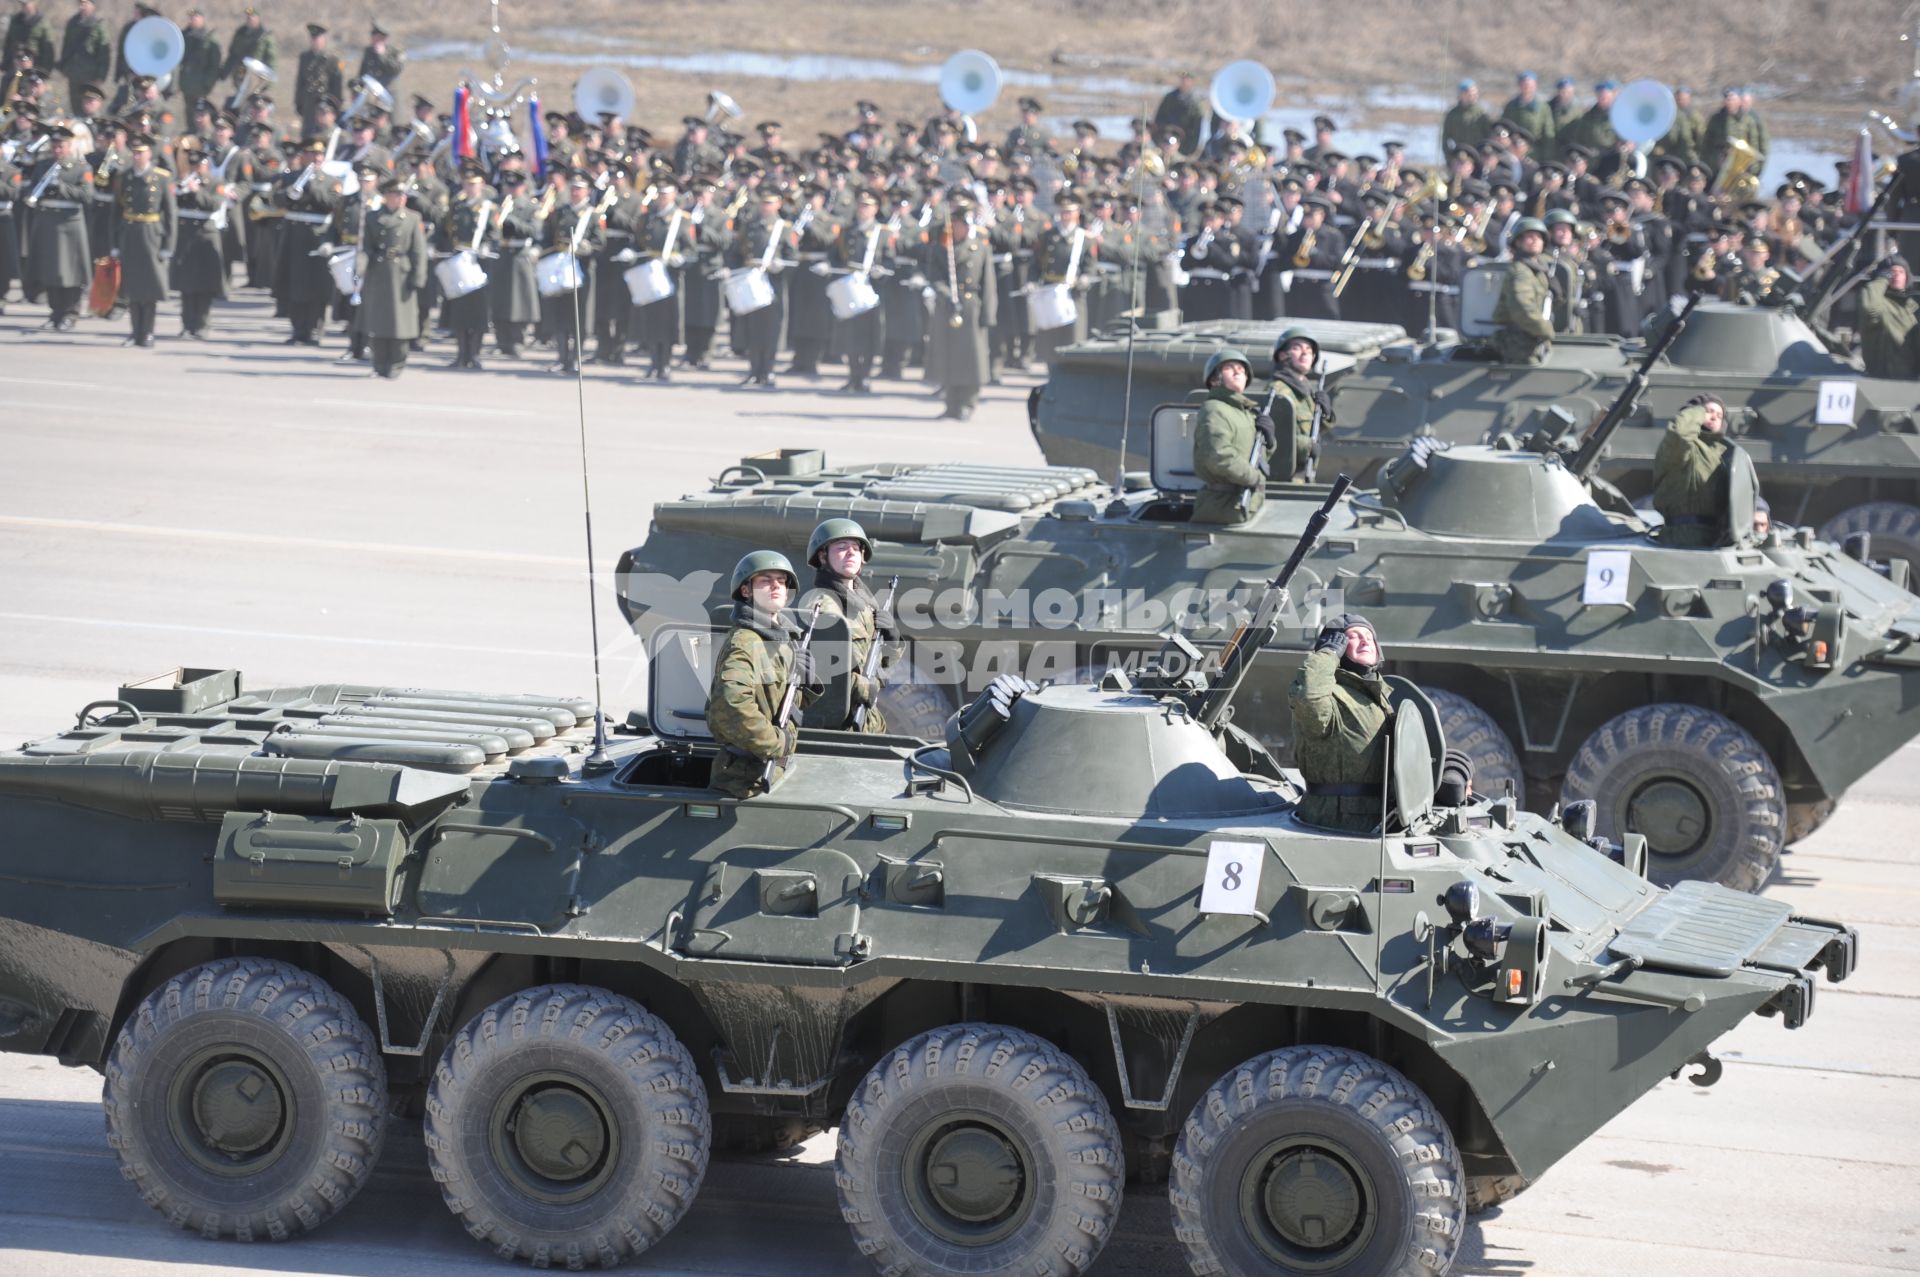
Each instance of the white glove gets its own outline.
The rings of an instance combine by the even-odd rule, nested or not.
[[[637,260],[638,255],[630,246],[613,255],[611,260],[625,264]]]

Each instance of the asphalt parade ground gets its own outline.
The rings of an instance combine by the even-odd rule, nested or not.
[[[267,304],[251,296],[217,310],[214,341],[182,342],[174,308],[163,308],[156,349],[123,349],[124,326],[87,320],[71,335],[37,331],[45,312],[13,302],[0,330],[0,742],[54,732],[120,683],[185,665],[239,667],[248,686],[343,681],[589,694],[592,686],[576,387],[532,357],[474,373],[443,370],[450,346],[434,344],[395,382],[335,361],[346,343],[331,332],[320,350],[285,347]],[[1789,852],[1767,894],[1861,929],[1861,969],[1843,986],[1821,986],[1813,1020],[1798,1032],[1753,1019],[1715,1046],[1728,1068],[1715,1088],[1666,1081],[1511,1203],[1471,1222],[1456,1273],[1537,1277],[1809,1277],[1920,1272],[1920,742],[1864,778],[1825,827]],[[31,1057],[0,1056],[0,1275],[15,1277],[280,1272],[390,1277],[507,1271],[444,1210],[413,1127],[398,1126],[369,1189],[318,1234],[279,1246],[208,1242],[173,1229],[123,1182],[103,1136],[99,1075]],[[645,698],[640,663],[612,605],[610,570],[620,551],[645,537],[652,503],[696,490],[741,456],[780,447],[822,446],[830,461],[949,460],[1041,464],[1024,418],[1031,373],[988,389],[972,422],[944,422],[922,382],[880,382],[872,397],[837,397],[837,369],[766,392],[733,389],[745,367],[723,356],[715,370],[648,385],[636,369],[590,369],[584,386],[606,705],[616,717]],[[838,1218],[829,1133],[791,1157],[715,1161],[691,1216],[632,1271],[808,1277],[872,1272]],[[1163,1191],[1134,1189],[1099,1274],[1184,1273]]]

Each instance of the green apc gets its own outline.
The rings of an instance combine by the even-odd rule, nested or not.
[[[1273,589],[1210,678],[1176,638],[1159,666],[1046,689],[1008,675],[951,717],[941,741],[803,729],[794,766],[771,792],[737,801],[706,786],[715,749],[702,719],[714,630],[662,631],[648,711],[609,731],[579,698],[333,684],[248,690],[234,670],[183,669],[82,709],[74,726],[0,755],[0,1047],[102,1070],[108,1141],[128,1181],[170,1222],[213,1238],[280,1239],[315,1230],[350,1205],[408,1112],[421,1113],[426,1156],[448,1206],[496,1254],[568,1269],[624,1263],[660,1240],[693,1203],[721,1131],[838,1129],[836,1186],[855,1244],[885,1274],[1085,1273],[1110,1237],[1130,1183],[1166,1177],[1175,1234],[1196,1274],[1446,1274],[1474,1210],[1513,1196],[1662,1079],[1717,1080],[1712,1043],[1755,1013],[1801,1027],[1821,980],[1845,980],[1858,960],[1854,930],[1705,882],[1663,889],[1644,877],[1644,839],[1600,839],[1587,806],[1550,820],[1442,782],[1445,726],[1416,686],[1396,682],[1379,827],[1364,834],[1313,828],[1296,815],[1300,784],[1227,714],[1282,610]]]
[[[1776,869],[1782,849],[1824,823],[1847,788],[1920,732],[1920,600],[1904,588],[1904,564],[1875,565],[1800,528],[1753,533],[1753,477],[1743,465],[1721,549],[1672,548],[1605,482],[1587,483],[1597,433],[1582,443],[1535,439],[1533,448],[1460,445],[1394,460],[1375,489],[1344,503],[1302,570],[1300,604],[1238,701],[1239,722],[1284,760],[1292,728],[1286,692],[1326,613],[1360,611],[1373,623],[1391,668],[1426,687],[1486,793],[1513,792],[1538,811],[1558,801],[1595,800],[1605,836],[1646,835],[1656,882],[1698,878],[1756,892]],[[616,586],[626,619],[643,635],[668,622],[725,616],[724,579],[713,572],[751,549],[775,548],[800,563],[812,529],[827,517],[854,518],[874,541],[873,577],[898,577],[897,631],[905,646],[878,701],[893,729],[937,740],[958,703],[1002,671],[1041,681],[1094,681],[1105,668],[1151,659],[1170,623],[1201,649],[1216,651],[1326,494],[1325,485],[1272,483],[1256,516],[1236,526],[1193,523],[1192,406],[1165,404],[1147,422],[1152,481],[1114,490],[1086,468],[940,464],[828,467],[819,451],[793,450],[742,459],[705,492],[657,504],[647,540],[621,557]]]
[[[1542,365],[1500,364],[1482,340],[1492,325],[1465,321],[1460,337],[1420,346],[1395,325],[1285,319],[1271,322],[1205,322],[1137,332],[1130,346],[1123,326],[1057,351],[1046,382],[1028,398],[1031,431],[1049,463],[1091,468],[1104,476],[1144,468],[1153,407],[1195,391],[1208,358],[1223,347],[1244,350],[1262,366],[1281,335],[1296,328],[1317,340],[1336,421],[1322,436],[1321,472],[1347,472],[1366,483],[1417,434],[1430,434],[1454,443],[1491,443],[1504,433],[1522,437],[1539,426],[1548,407],[1557,405],[1582,424],[1598,417],[1626,384],[1648,343],[1602,335],[1559,335]],[[1651,465],[1667,422],[1696,394],[1713,393],[1727,404],[1729,428],[1750,456],[1775,518],[1817,528],[1827,541],[1869,531],[1881,556],[1903,559],[1920,574],[1920,383],[1866,377],[1855,361],[1832,353],[1793,309],[1705,301],[1650,372],[1643,402],[1613,438],[1597,472],[1635,500],[1651,493]],[[1466,287],[1490,298],[1497,295],[1498,269],[1469,271]],[[1267,385],[1258,376],[1248,393],[1262,399]],[[1131,416],[1122,408],[1131,374]]]

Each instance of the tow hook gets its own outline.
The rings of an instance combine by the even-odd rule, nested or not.
[[[1723,1063],[1706,1051],[1701,1051],[1693,1056],[1673,1071],[1669,1076],[1677,1080],[1688,1067],[1699,1066],[1701,1072],[1689,1075],[1687,1080],[1698,1087],[1705,1088],[1712,1086],[1719,1081],[1724,1071]]]

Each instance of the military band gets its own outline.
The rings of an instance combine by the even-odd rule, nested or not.
[[[710,366],[716,340],[746,361],[745,386],[845,369],[843,393],[871,393],[876,381],[917,378],[934,385],[945,417],[965,419],[982,388],[1132,314],[1191,320],[1347,319],[1398,325],[1416,337],[1459,328],[1468,273],[1488,262],[1506,271],[1490,354],[1523,362],[1545,357],[1554,337],[1585,332],[1634,335],[1691,289],[1754,305],[1781,302],[1790,278],[1850,227],[1836,190],[1799,171],[1761,198],[1769,133],[1744,86],[1730,86],[1709,116],[1680,87],[1671,130],[1645,149],[1617,137],[1610,119],[1618,84],[1557,81],[1551,94],[1527,71],[1495,114],[1465,80],[1439,128],[1440,163],[1417,167],[1400,141],[1348,155],[1337,120],[1322,114],[1269,149],[1260,129],[1213,118],[1187,75],[1113,147],[1091,119],[1051,136],[1039,98],[1020,97],[1004,134],[947,111],[888,124],[876,102],[855,102],[850,127],[798,147],[778,120],[738,134],[712,112],[685,116],[679,134],[548,111],[544,155],[494,136],[453,144],[450,119],[427,95],[397,96],[407,59],[376,17],[351,75],[318,22],[280,86],[275,36],[254,8],[223,40],[190,11],[173,85],[139,74],[92,3],[78,2],[59,39],[35,0],[19,0],[6,36],[8,98],[0,154],[0,290],[16,279],[60,331],[75,326],[98,263],[119,254],[119,296],[135,345],[153,345],[156,303],[178,292],[183,336],[205,340],[234,286],[268,290],[295,346],[321,344],[331,315],[345,339],[345,358],[397,376],[396,339],[412,352],[444,333],[457,370],[516,360],[548,347],[555,370],[634,365],[645,380]],[[1920,366],[1885,354],[1907,294],[1884,280],[1847,304],[1871,324],[1877,366]],[[377,250],[383,279],[398,270],[410,321],[383,291],[377,320],[366,299]],[[68,77],[68,110],[48,95],[39,65]],[[401,249],[385,243],[405,220],[385,216],[392,197],[414,218]],[[270,86],[290,97],[292,126],[279,122]]]

